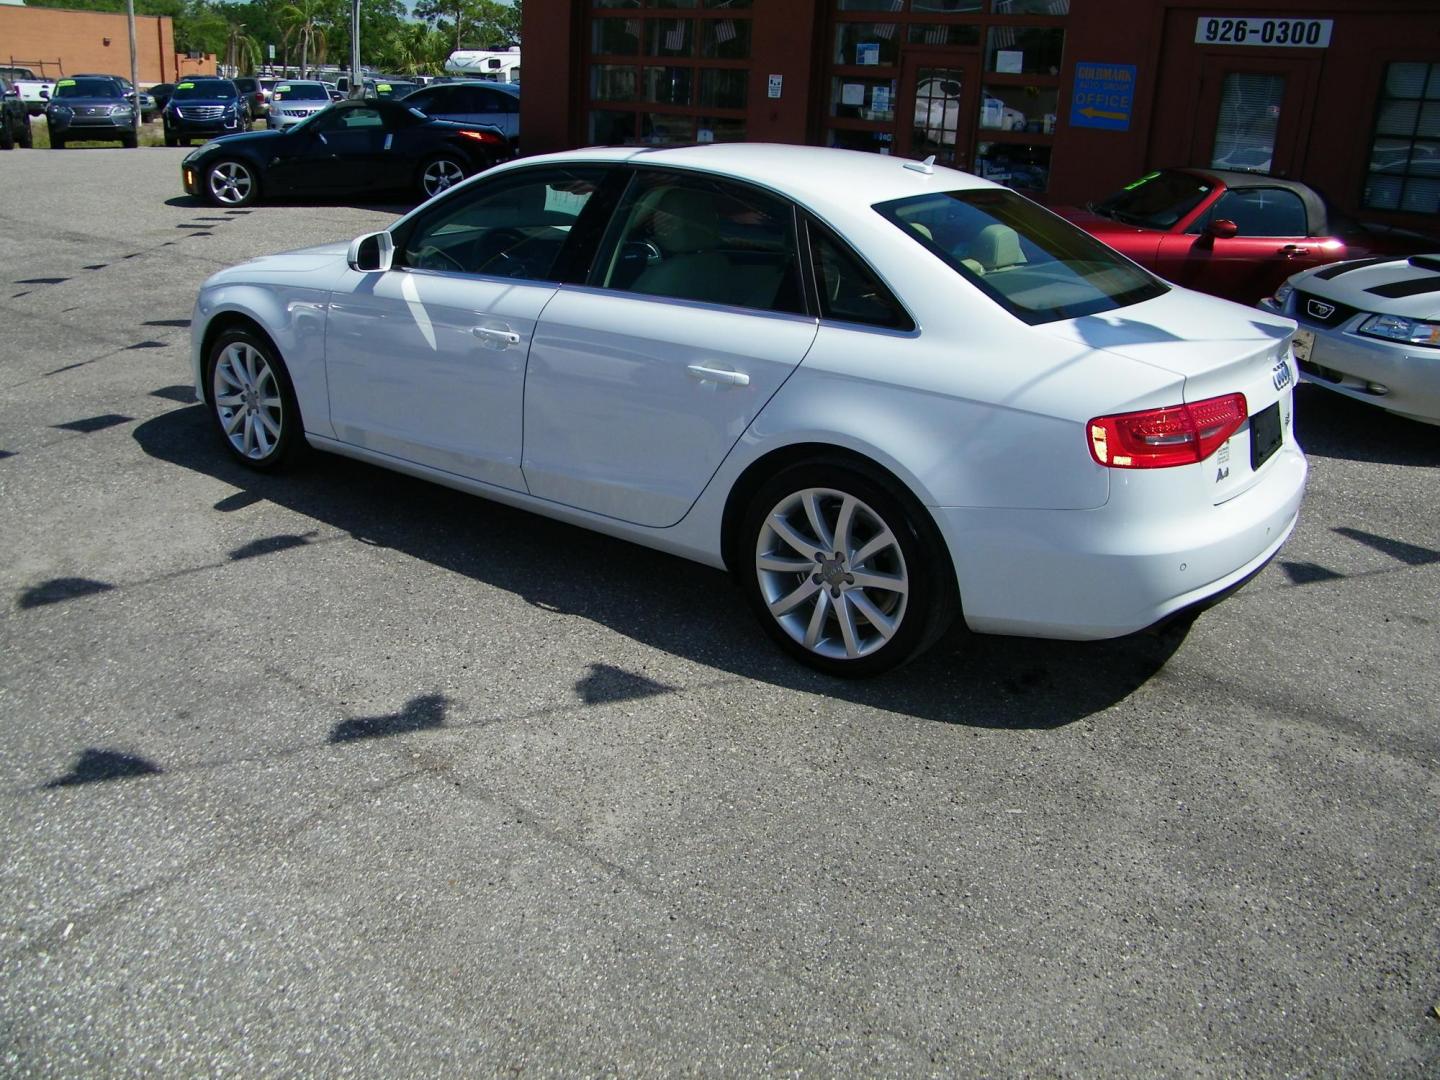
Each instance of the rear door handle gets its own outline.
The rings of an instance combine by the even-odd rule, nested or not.
[[[712,368],[701,364],[693,364],[688,366],[687,371],[694,378],[702,382],[712,382],[717,384],[741,387],[749,385],[749,376],[745,372]]]
[[[486,341],[501,344],[502,346],[519,344],[521,339],[519,334],[510,330],[478,326],[471,329],[473,335]]]

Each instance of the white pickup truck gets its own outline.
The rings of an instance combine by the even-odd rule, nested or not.
[[[30,115],[37,116],[43,113],[54,90],[54,80],[36,76],[31,69],[23,67],[0,68],[0,73],[8,77]]]

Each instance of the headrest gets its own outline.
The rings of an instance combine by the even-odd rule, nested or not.
[[[1021,264],[1026,261],[1021,249],[1018,235],[1015,230],[997,222],[982,229],[970,246],[969,257],[980,263],[986,272]]]
[[[688,253],[712,249],[718,246],[718,217],[713,194],[686,188],[670,188],[663,193],[652,215],[652,238],[668,254]]]

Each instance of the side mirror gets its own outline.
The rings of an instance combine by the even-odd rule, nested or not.
[[[39,91],[39,96],[43,99],[49,99],[50,95],[49,91],[42,87]],[[18,87],[17,92],[18,94]]]
[[[357,237],[348,248],[347,260],[351,269],[363,273],[381,273],[389,271],[392,265],[394,252],[394,240],[387,230]]]
[[[1232,219],[1214,219],[1208,223],[1203,234],[1212,239],[1229,239],[1234,237],[1239,233],[1238,226]]]

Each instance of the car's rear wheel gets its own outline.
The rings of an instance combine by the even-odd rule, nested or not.
[[[763,485],[753,498],[744,520],[739,565],[747,595],[765,629],[783,648],[808,665],[828,673],[848,677],[875,675],[907,661],[930,645],[953,617],[952,574],[942,545],[922,511],[861,472],[842,465],[817,462],[788,467]]]
[[[451,155],[436,155],[425,162],[419,173],[419,188],[421,196],[425,199],[431,198],[464,180],[467,174],[465,165],[458,157]]]
[[[19,137],[19,145],[24,148],[33,148],[33,133],[30,119],[27,114],[24,120]]]
[[[211,345],[206,363],[206,387],[211,416],[228,451],[242,464],[261,471],[276,470],[304,444],[299,407],[285,365],[273,345],[261,335],[250,330],[236,329],[222,333]]]
[[[210,166],[205,175],[205,189],[208,199],[216,205],[227,207],[242,207],[250,204],[258,197],[259,184],[251,166],[244,162],[233,159],[223,159]]]

